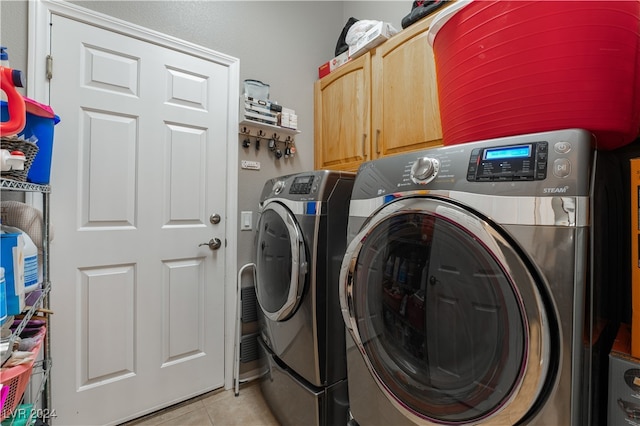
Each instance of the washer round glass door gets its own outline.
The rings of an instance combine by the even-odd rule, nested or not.
[[[305,245],[300,229],[292,213],[284,205],[272,201],[265,205],[259,219],[257,230],[256,283],[256,291],[257,299],[261,309],[268,318],[275,321],[283,321],[291,316],[299,304],[305,286],[307,267]]]
[[[347,324],[371,373],[382,391],[403,414],[418,424],[464,424],[484,420],[498,424],[513,424],[524,417],[537,402],[554,375],[549,367],[551,340],[549,321],[556,319],[545,306],[538,279],[508,238],[486,220],[467,209],[441,199],[424,197],[403,199],[387,205],[371,218],[347,249],[341,273],[341,303]]]

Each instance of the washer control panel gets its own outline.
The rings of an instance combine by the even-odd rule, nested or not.
[[[467,170],[467,180],[471,182],[504,181],[520,181],[543,180],[547,178],[548,162],[548,142],[542,140],[541,142],[521,143],[520,144],[474,148],[471,153]]]
[[[364,163],[359,168],[352,194],[352,200],[366,199],[426,191],[431,193],[446,194],[465,192],[481,195],[502,196],[588,196],[590,192],[591,172],[596,141],[592,133],[583,129],[565,129],[552,131],[506,137],[488,140],[428,148],[424,150],[384,157]]]

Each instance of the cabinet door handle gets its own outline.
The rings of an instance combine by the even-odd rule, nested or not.
[[[381,133],[380,129],[376,129],[376,138],[375,142],[376,150],[376,154],[380,154],[379,144],[379,140],[380,134]]]
[[[367,135],[365,132],[363,135],[362,143],[362,147],[363,157],[365,160],[367,157],[366,141]]]

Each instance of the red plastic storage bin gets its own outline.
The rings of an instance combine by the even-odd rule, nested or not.
[[[582,128],[595,133],[598,149],[614,149],[634,141],[640,130],[640,0],[618,1],[554,1],[458,0],[435,17],[428,36],[434,49],[444,144],[449,145],[485,139],[569,128]]]

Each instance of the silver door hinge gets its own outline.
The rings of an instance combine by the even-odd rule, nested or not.
[[[52,79],[53,71],[53,58],[51,55],[47,55],[46,60],[46,76],[48,80],[51,80]]]

